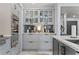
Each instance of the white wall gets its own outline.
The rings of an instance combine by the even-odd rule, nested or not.
[[[11,33],[11,18],[10,15],[11,17],[10,8],[10,4],[6,3],[0,3],[0,36],[1,34],[6,35],[10,35]]]

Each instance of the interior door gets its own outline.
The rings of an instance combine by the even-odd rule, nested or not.
[[[67,21],[67,35],[71,35],[71,27],[72,25],[76,25],[76,36],[77,34],[77,21]]]

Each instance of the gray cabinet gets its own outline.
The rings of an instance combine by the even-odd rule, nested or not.
[[[53,39],[53,54],[56,55],[75,55],[77,52],[71,48],[60,42],[55,39]]]
[[[23,37],[23,50],[36,50],[41,51],[45,50],[43,51],[47,50],[46,51],[52,50],[52,37],[49,36],[51,35],[46,35],[42,34],[44,35],[39,34],[35,34],[31,35],[27,34],[24,34]]]
[[[50,35],[43,35],[45,34],[41,35],[43,34],[39,35],[41,34],[35,34],[31,35],[27,34],[24,34],[23,37],[23,50],[35,50],[44,51],[48,51],[52,50],[52,37],[48,36]]]
[[[53,55],[58,55],[59,53],[59,49],[58,45],[59,45],[57,40],[54,38],[53,39]]]
[[[37,35],[30,35],[26,34],[24,35],[23,36],[23,49],[26,50],[38,50],[39,46],[39,40]]]
[[[39,36],[40,42],[40,50],[45,50],[43,51],[47,50],[46,51],[52,50],[52,37],[49,36],[51,35],[41,35]]]

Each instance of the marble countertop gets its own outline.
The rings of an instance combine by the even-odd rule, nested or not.
[[[52,37],[64,44],[78,52],[79,52],[79,45],[75,43],[73,43],[67,40],[79,40],[79,36],[76,37],[78,38],[72,38],[69,36],[54,36]]]
[[[30,34],[28,35],[33,34],[33,35],[36,34],[38,35],[39,34],[48,34],[49,36],[49,34],[53,35],[51,34],[56,35],[56,33],[43,33],[39,32],[41,33],[22,33],[25,34]]]

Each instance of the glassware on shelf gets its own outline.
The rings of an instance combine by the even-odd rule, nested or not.
[[[38,23],[38,18],[34,18],[33,21],[34,19],[34,23]]]
[[[50,21],[48,22],[52,22],[52,18],[47,19]]]
[[[52,16],[52,11],[49,11],[49,16]]]
[[[34,15],[37,16],[38,16],[38,11],[34,11]]]
[[[48,32],[46,30],[46,26],[44,26],[44,32]]]
[[[44,11],[44,16],[47,17],[48,15],[48,11]]]
[[[29,13],[29,11],[26,11],[25,14],[27,17]]]
[[[43,18],[40,18],[40,22],[43,22]]]
[[[29,21],[27,17],[25,21],[26,22],[28,22]]]
[[[29,29],[27,29],[27,33],[29,33]]]
[[[40,11],[40,16],[43,16],[43,11]]]
[[[25,24],[26,23],[30,24],[30,18],[26,18],[25,20]]]
[[[33,11],[30,11],[30,17],[33,17]]]
[[[29,17],[30,15],[30,11],[28,9],[25,14],[26,17]]]
[[[44,21],[47,25],[48,21],[48,18],[44,18]]]
[[[33,18],[30,18],[30,24],[34,23],[33,22]]]

